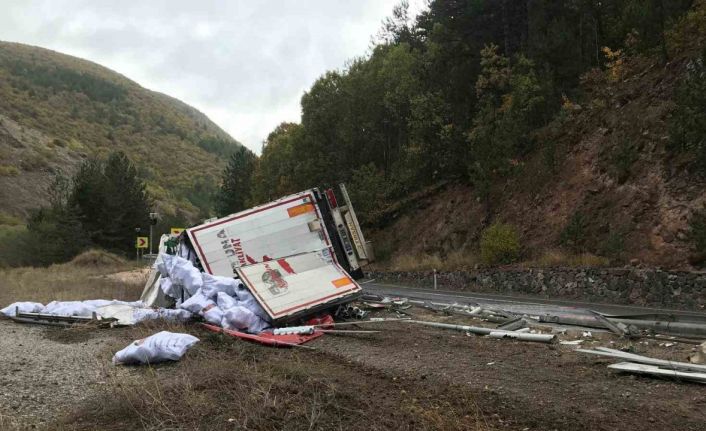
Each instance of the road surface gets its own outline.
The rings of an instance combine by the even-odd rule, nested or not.
[[[533,315],[559,313],[584,314],[592,310],[608,315],[631,316],[654,314],[674,316],[674,319],[683,322],[706,323],[706,312],[677,310],[649,307],[587,302],[522,296],[512,296],[462,291],[436,290],[381,282],[374,280],[364,280],[360,283],[366,293],[388,296],[402,296],[411,299],[444,303],[475,304],[483,306],[500,308],[510,312]]]

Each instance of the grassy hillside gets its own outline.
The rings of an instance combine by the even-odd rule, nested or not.
[[[23,218],[29,209],[45,203],[47,185],[56,171],[72,173],[83,158],[96,156],[103,157],[115,150],[123,150],[139,168],[161,213],[175,214],[177,208],[190,218],[196,218],[210,209],[210,195],[215,189],[226,159],[240,144],[207,118],[204,114],[176,99],[144,88],[115,72],[91,62],[45,49],[14,43],[0,42],[0,199],[3,215]]]

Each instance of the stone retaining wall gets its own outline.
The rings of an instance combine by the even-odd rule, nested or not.
[[[564,268],[566,269],[517,269],[437,272],[438,289],[475,291],[489,293],[527,295],[563,299],[573,299],[586,301],[694,310],[703,310],[706,305],[706,272],[683,272],[633,268]],[[367,275],[380,281],[403,283],[418,287],[433,288],[433,271],[426,272],[372,272]]]

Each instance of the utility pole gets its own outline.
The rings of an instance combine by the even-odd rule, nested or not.
[[[153,254],[153,226],[157,224],[158,218],[158,213],[151,213],[149,214],[150,222],[149,243],[150,255]]]

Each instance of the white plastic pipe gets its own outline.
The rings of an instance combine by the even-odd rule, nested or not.
[[[495,338],[508,338],[517,339],[523,341],[528,341],[550,343],[555,339],[555,335],[551,334],[536,334],[520,332],[506,332],[496,331],[489,334],[488,333],[488,337]]]
[[[289,327],[277,328],[273,330],[273,335],[277,335],[298,334],[307,335],[313,334],[315,329],[314,326],[298,326],[296,327]]]
[[[519,333],[512,331],[505,331],[492,328],[448,324],[444,323],[413,320],[406,321],[427,326],[473,333],[480,335],[487,335],[496,334],[493,338],[512,338],[524,341],[551,342],[555,339],[555,335],[547,334],[535,334]]]

